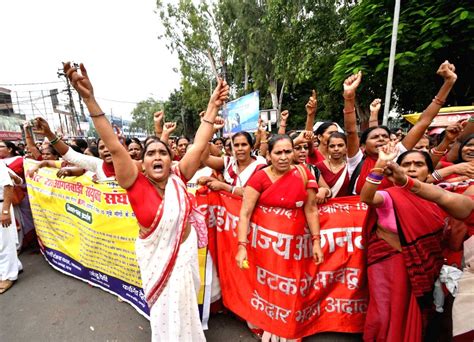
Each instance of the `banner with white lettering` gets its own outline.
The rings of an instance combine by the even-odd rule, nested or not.
[[[197,193],[197,198],[200,208],[208,217],[210,249],[217,264],[224,303],[229,309],[248,321],[265,330],[285,338],[299,338],[326,331],[357,333],[362,332],[367,308],[367,291],[363,281],[365,277],[364,262],[364,248],[362,242],[362,227],[367,211],[367,206],[359,202],[359,197],[350,197],[334,199],[319,208],[319,215],[321,226],[321,243],[324,254],[324,263],[318,266],[313,262],[311,235],[306,225],[303,211],[279,208],[257,206],[252,217],[248,237],[248,253],[249,269],[239,269],[235,261],[237,249],[237,227],[241,203],[241,198],[222,192]]]

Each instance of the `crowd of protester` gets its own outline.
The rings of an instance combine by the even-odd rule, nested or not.
[[[420,341],[433,333],[470,341],[474,339],[474,170],[474,117],[448,126],[440,135],[427,136],[430,125],[447,98],[457,79],[454,66],[447,61],[441,64],[437,72],[444,82],[414,126],[406,132],[379,125],[378,116],[382,101],[375,99],[370,106],[369,128],[360,132],[357,125],[356,94],[363,77],[360,72],[347,78],[343,85],[344,119],[342,127],[334,122],[316,122],[317,96],[314,90],[306,105],[306,126],[297,131],[285,131],[291,117],[288,111],[281,112],[277,135],[269,132],[261,121],[254,134],[243,131],[226,138],[216,137],[226,123],[217,113],[228,98],[229,86],[221,79],[211,96],[207,109],[200,114],[201,123],[194,136],[173,138],[177,123],[163,121],[163,112],[154,113],[155,134],[143,142],[135,138],[125,138],[108,121],[95,99],[92,85],[83,64],[77,69],[66,63],[64,69],[72,84],[85,102],[99,137],[96,142],[78,138],[67,142],[56,135],[45,120],[40,117],[25,123],[25,142],[0,141],[0,199],[2,203],[0,246],[0,295],[12,286],[23,269],[17,251],[35,239],[25,180],[43,167],[58,168],[57,177],[75,177],[86,173],[98,181],[114,179],[126,190],[140,228],[136,249],[145,295],[149,306],[153,341],[181,340],[186,341],[205,340],[197,309],[196,292],[200,285],[194,276],[198,271],[197,249],[205,239],[206,224],[193,208],[194,202],[188,189],[206,185],[211,191],[224,191],[243,197],[238,228],[238,251],[234,260],[241,269],[246,267],[248,246],[247,235],[250,217],[257,205],[301,209],[312,237],[314,263],[324,263],[317,206],[333,198],[356,195],[369,206],[364,233],[369,301],[363,338],[368,341]],[[464,257],[449,262],[464,271],[452,307],[446,308],[453,326],[444,332],[434,327],[433,287],[450,255],[464,251]],[[277,340],[277,336],[248,322],[249,329],[265,340]],[[211,298],[214,302],[220,298],[219,278],[214,268]],[[24,170],[23,161],[26,157],[39,161],[29,170]],[[34,141],[35,135],[45,137],[41,142]]]

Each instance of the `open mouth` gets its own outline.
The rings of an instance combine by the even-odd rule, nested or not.
[[[162,172],[163,170],[163,165],[160,163],[157,163],[153,164],[153,170],[157,172]]]

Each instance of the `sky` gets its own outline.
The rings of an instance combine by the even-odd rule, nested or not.
[[[2,25],[0,71],[0,86],[13,90],[13,102],[18,94],[21,111],[30,116],[32,111],[36,115],[46,112],[48,105],[42,106],[41,101],[32,105],[29,100],[30,90],[33,99],[42,94],[39,90],[46,91],[53,88],[64,89],[64,82],[44,84],[24,85],[10,85],[17,84],[59,81],[57,73],[62,61],[82,62],[86,67],[94,88],[95,95],[104,112],[131,119],[130,113],[137,102],[152,97],[158,100],[166,100],[173,89],[179,88],[180,76],[176,71],[179,66],[177,56],[172,54],[165,46],[166,42],[157,38],[162,30],[156,8],[156,0],[82,0],[78,1],[64,0],[0,0],[0,18]]]

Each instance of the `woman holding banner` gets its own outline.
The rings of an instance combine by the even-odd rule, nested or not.
[[[398,341],[422,341],[424,322],[426,315],[422,315],[422,310],[426,312],[432,307],[434,282],[438,277],[443,261],[441,241],[445,224],[445,214],[437,205],[417,197],[412,191],[415,183],[425,182],[433,167],[429,153],[412,150],[401,154],[397,161],[408,176],[404,185],[378,190],[388,164],[398,155],[398,149],[393,142],[380,150],[378,159],[366,178],[361,194],[361,201],[367,203],[370,207],[364,227],[367,248],[369,303],[364,331],[364,340],[373,341],[393,340]]]
[[[245,188],[238,226],[238,250],[235,258],[239,268],[247,267],[247,250],[250,221],[256,205],[292,209],[304,215],[312,237],[314,261],[318,264],[323,263],[323,255],[320,243],[320,231],[316,198],[317,183],[314,177],[306,167],[298,165],[293,165],[293,141],[287,135],[275,135],[269,142],[269,155],[271,162],[270,166],[256,172],[248,182]],[[269,340],[275,336],[266,331],[263,336],[263,340]]]
[[[220,80],[210,99],[207,110],[202,119],[193,145],[177,165],[172,167],[172,156],[167,144],[157,139],[149,141],[145,147],[143,157],[144,174],[138,171],[126,149],[119,141],[105,115],[94,98],[93,88],[84,66],[80,64],[80,73],[67,62],[63,67],[73,86],[80,94],[87,106],[96,129],[111,154],[118,184],[127,190],[130,202],[140,226],[139,238],[136,243],[137,260],[140,267],[144,292],[149,305],[153,341],[169,341],[173,340],[200,341],[205,340],[199,317],[196,294],[199,287],[198,262],[197,252],[198,238],[196,231],[201,232],[207,229],[202,215],[196,210],[185,184],[193,175],[199,166],[201,156],[212,136],[214,122],[219,108],[228,97],[229,88],[225,81]],[[200,243],[206,237],[199,235]]]

